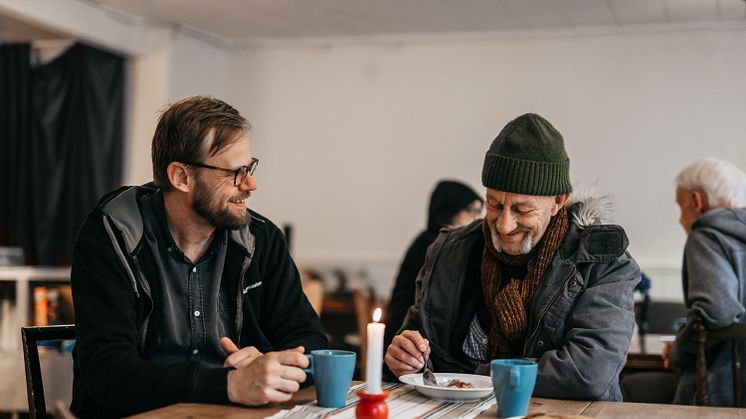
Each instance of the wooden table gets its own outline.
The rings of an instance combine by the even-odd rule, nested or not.
[[[282,409],[290,409],[296,405],[310,402],[315,400],[315,392],[313,387],[308,387],[296,393],[292,400],[286,403],[269,406],[255,407],[246,407],[189,403],[180,403],[140,414],[131,418],[144,419],[159,418],[163,419],[174,418],[239,418],[246,419],[263,418],[272,415]],[[532,398],[529,408],[529,413],[539,413],[543,412],[567,415],[579,415],[590,406],[592,402],[584,401],[562,400],[538,398]],[[481,414],[478,418],[496,418],[496,406],[492,406]]]
[[[297,392],[289,402],[268,406],[250,407],[204,404],[188,403],[180,403],[140,414],[132,417],[133,418],[234,418],[251,419],[256,418],[263,418],[271,415],[283,409],[292,409],[295,405],[307,403],[315,400],[315,391],[314,387],[308,387]]]
[[[625,367],[625,371],[636,370],[666,370],[663,364],[663,360],[661,354],[663,348],[665,344],[660,338],[668,335],[649,334],[642,336],[635,334],[632,338]]]
[[[549,413],[557,415],[580,415],[589,417],[623,419],[632,418],[670,418],[683,419],[707,417],[721,418],[725,419],[746,417],[746,409],[724,408],[716,408],[654,404],[631,403],[598,402],[536,398],[531,399],[529,407],[529,414],[544,413]],[[133,417],[138,419],[151,418],[239,418],[245,419],[262,418],[272,415],[282,409],[291,409],[294,405],[306,403],[315,400],[315,394],[313,386],[297,392],[290,402],[270,406],[254,407],[245,407],[218,405],[182,403],[169,406],[141,414]],[[496,418],[496,405],[481,413],[477,418]]]

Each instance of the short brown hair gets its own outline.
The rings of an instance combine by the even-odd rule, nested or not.
[[[167,168],[170,163],[175,161],[186,162],[200,162],[202,157],[200,151],[204,140],[212,131],[215,136],[209,151],[211,156],[238,140],[242,134],[248,131],[251,127],[249,123],[235,108],[221,100],[204,96],[192,96],[171,104],[167,108],[160,116],[153,138],[151,151],[152,155],[153,177],[157,186],[165,191],[170,191],[172,186],[168,179]]]

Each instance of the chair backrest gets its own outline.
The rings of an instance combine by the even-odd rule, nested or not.
[[[371,320],[372,311],[375,305],[375,298],[374,291],[370,288],[366,289],[357,289],[353,290],[353,301],[355,312],[357,327],[360,338],[360,369],[361,379],[364,379],[366,373],[367,347],[367,325]]]
[[[651,301],[649,294],[647,292],[642,294],[642,298],[639,302],[635,301],[634,312],[636,321],[638,328],[638,333],[642,336],[647,334],[649,328],[648,317],[649,309]]]
[[[736,323],[720,329],[707,330],[701,318],[695,317],[693,325],[696,334],[697,346],[696,374],[695,378],[696,404],[705,406],[709,405],[709,396],[707,388],[707,372],[705,352],[705,345],[708,338],[718,338],[729,339],[731,342],[731,361],[733,385],[733,395],[734,405],[738,407],[742,406],[741,363],[739,352],[739,347],[740,341],[746,338],[746,324]]]
[[[64,402],[60,400],[57,400],[54,406],[52,417],[56,419],[76,419],[75,417]]]
[[[325,291],[324,282],[319,272],[312,268],[301,268],[300,273],[301,285],[304,293],[317,315],[321,316]]]
[[[75,338],[75,325],[55,325],[53,326],[27,327],[21,328],[28,400],[29,408],[29,415],[31,419],[40,418],[45,418],[47,414],[39,355],[37,343],[41,341],[70,340]]]
[[[653,299],[649,303],[645,315],[647,325],[646,332],[652,334],[675,334],[682,323],[685,322],[688,310],[683,302],[661,301]]]

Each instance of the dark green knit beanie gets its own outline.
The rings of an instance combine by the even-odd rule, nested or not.
[[[569,159],[565,151],[563,137],[547,120],[536,114],[529,113],[521,116],[507,124],[492,143],[485,157],[482,174],[482,182],[485,187],[505,192],[528,195],[551,196],[570,193],[572,189],[569,178]]]

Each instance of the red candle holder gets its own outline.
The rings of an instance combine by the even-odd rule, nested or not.
[[[389,396],[389,391],[382,391],[381,393],[373,394],[367,393],[360,389],[357,393],[360,400],[356,408],[355,413],[357,419],[388,419],[388,408],[385,399]]]

